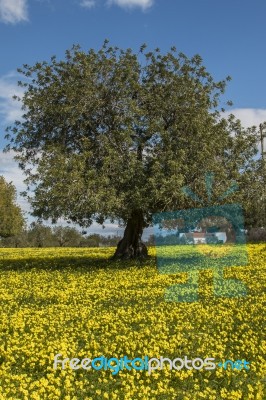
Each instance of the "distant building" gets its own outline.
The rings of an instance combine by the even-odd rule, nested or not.
[[[211,238],[217,238],[218,241],[222,241],[224,244],[227,240],[227,236],[225,232],[215,232],[211,233],[199,232],[190,232],[188,233],[181,233],[179,234],[179,238],[184,237],[188,242],[192,242],[194,244],[206,244],[208,241],[209,238],[211,243]]]
[[[224,244],[227,240],[227,237],[226,232],[216,232],[214,233],[216,237],[217,237],[219,241],[223,241]]]

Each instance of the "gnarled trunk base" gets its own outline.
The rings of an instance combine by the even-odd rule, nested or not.
[[[123,238],[119,242],[115,253],[112,259],[116,260],[117,259],[139,259],[148,257],[148,251],[146,245],[141,241],[141,237],[143,232],[144,222],[143,215],[141,211],[134,211],[128,221],[126,227]]]

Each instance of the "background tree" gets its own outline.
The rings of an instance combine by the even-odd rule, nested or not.
[[[59,247],[68,247],[66,246],[75,247],[79,247],[83,238],[80,232],[78,232],[76,228],[69,227],[58,226],[53,228],[53,234],[56,242],[58,243]]]
[[[42,223],[38,222],[33,222],[30,226],[30,228],[28,232],[28,242],[31,248],[32,247],[37,247],[41,248],[46,247],[54,247],[56,246],[53,234],[51,227],[47,226],[44,226]]]
[[[99,236],[99,246],[113,247],[117,246],[117,245],[122,238],[117,234],[115,235],[108,235],[107,237],[105,236]]]
[[[28,240],[28,233],[26,229],[25,229],[20,233],[9,237],[1,238],[0,245],[2,247],[17,248],[30,247],[30,244]]]
[[[98,234],[90,234],[82,239],[81,244],[82,247],[99,247],[100,244],[104,239],[105,238]]]
[[[16,203],[16,190],[13,184],[6,182],[3,176],[0,176],[0,237],[6,238],[20,233],[23,229],[25,221],[24,220],[22,211],[20,207]]]
[[[156,235],[152,234],[146,239],[146,242],[145,240],[146,245],[151,246],[155,246],[155,236]]]
[[[247,172],[243,181],[243,202],[245,210],[245,220],[247,229],[264,228],[266,229],[266,161],[261,158],[254,162],[254,167]]]
[[[67,51],[65,60],[58,61],[54,55],[49,62],[38,62],[33,66],[25,65],[18,71],[28,79],[19,84],[26,88],[22,101],[24,113],[23,118],[8,129],[9,149],[16,151],[20,167],[26,172],[28,185],[34,187],[34,195],[29,198],[36,217],[57,219],[63,217],[82,226],[89,226],[94,219],[101,224],[107,217],[112,221],[117,220],[125,225],[124,237],[118,244],[114,258],[146,257],[147,247],[141,242],[142,230],[152,222],[152,213],[191,207],[195,207],[195,202],[182,194],[181,187],[187,185],[202,196],[203,202],[208,203],[208,197],[205,189],[204,172],[215,172],[216,182],[213,193],[213,204],[218,195],[227,190],[230,180],[240,181],[256,151],[256,128],[244,130],[239,122],[232,117],[227,120],[221,118],[219,106],[220,95],[224,93],[226,81],[215,82],[203,65],[200,55],[189,58],[181,53],[177,55],[175,48],[163,55],[159,49],[146,53],[146,45],[142,46],[138,54],[134,54],[131,49],[124,50],[109,46],[106,40],[103,46],[98,52],[92,49],[85,54],[78,45]],[[233,195],[231,201],[237,198]]]

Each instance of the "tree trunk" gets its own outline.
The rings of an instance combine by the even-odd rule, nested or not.
[[[142,211],[137,210],[132,212],[131,217],[128,219],[123,238],[119,242],[115,253],[112,259],[133,259],[146,258],[148,255],[147,247],[145,245],[141,240],[142,235],[144,226],[144,220]]]

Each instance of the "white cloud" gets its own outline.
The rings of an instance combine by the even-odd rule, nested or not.
[[[0,21],[1,21],[5,23],[10,23],[14,24],[23,21],[27,21],[28,19],[27,4],[27,0],[0,0]]]
[[[95,6],[96,5],[96,1],[94,0],[82,0],[80,4],[82,7],[87,8],[91,8]]]
[[[143,9],[141,10],[145,10],[152,6],[154,2],[153,0],[108,0],[107,4],[114,4],[123,8],[130,8],[139,7]]]
[[[24,186],[23,182],[24,176],[19,168],[17,163],[14,159],[15,153],[11,150],[10,152],[6,153],[4,153],[1,149],[0,154],[0,175],[3,175],[5,179],[9,182],[13,182],[17,188],[23,190]]]
[[[7,124],[15,121],[15,120],[20,118],[22,114],[21,109],[21,103],[13,99],[13,96],[16,95],[20,97],[23,95],[23,89],[16,84],[17,77],[15,73],[10,73],[10,74],[0,77],[0,124]]]
[[[240,120],[242,124],[245,128],[253,126],[257,126],[258,127],[260,123],[266,121],[266,109],[262,109],[242,108],[237,108],[239,109],[234,109],[226,111],[222,116],[227,117],[231,114],[235,115],[236,118]]]

